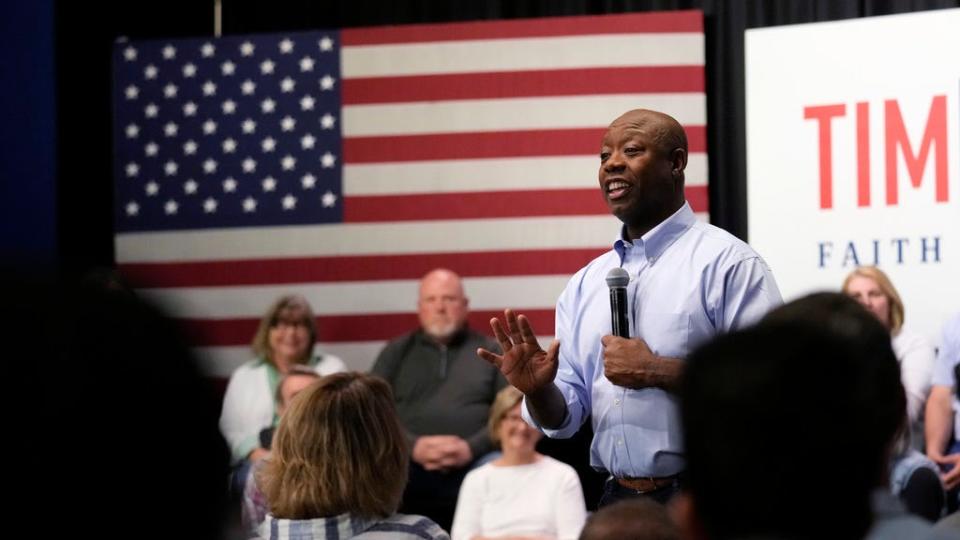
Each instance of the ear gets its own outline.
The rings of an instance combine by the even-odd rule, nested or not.
[[[683,172],[687,164],[688,159],[687,152],[681,148],[674,148],[670,155],[672,168],[671,172],[674,178],[682,178]]]
[[[680,532],[680,538],[683,540],[707,540],[708,538],[704,531],[701,523],[696,514],[695,502],[689,492],[683,491],[672,498],[668,505],[668,512],[671,518],[677,526]]]

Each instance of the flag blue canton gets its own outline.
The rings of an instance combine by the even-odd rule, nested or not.
[[[276,35],[122,43],[115,44],[114,114],[116,230],[122,232],[329,223],[342,221],[339,34],[333,31]]]

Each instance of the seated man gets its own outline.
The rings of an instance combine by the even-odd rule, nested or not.
[[[716,539],[741,538],[939,538],[926,521],[906,513],[885,487],[893,443],[905,425],[906,400],[889,336],[877,320],[852,300],[839,294],[821,293],[799,299],[770,313],[757,327],[719,338],[691,356],[681,388],[681,417],[688,457],[685,494],[676,502],[676,516],[687,538]]]
[[[960,484],[960,428],[960,415],[955,414],[960,407],[957,395],[958,389],[956,371],[960,363],[960,313],[956,313],[944,326],[942,343],[936,361],[933,378],[933,386],[927,403],[925,422],[927,455],[943,468],[942,482],[950,492],[948,499],[948,510],[953,511],[957,510],[958,488]]]
[[[427,515],[446,530],[450,529],[461,483],[472,462],[494,449],[486,428],[490,407],[497,393],[506,383],[496,368],[477,359],[474,352],[479,347],[488,348],[495,342],[467,327],[468,302],[459,275],[447,269],[435,269],[424,276],[419,288],[418,311],[420,328],[389,343],[378,356],[372,372],[388,381],[391,385],[401,421],[405,427],[412,450],[409,481],[400,512]]]

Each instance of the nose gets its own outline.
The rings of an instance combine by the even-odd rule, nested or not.
[[[618,151],[613,151],[607,158],[603,165],[603,169],[608,172],[614,172],[619,170],[623,170],[625,166],[622,153]]]

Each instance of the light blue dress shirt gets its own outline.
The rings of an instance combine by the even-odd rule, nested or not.
[[[523,417],[551,438],[567,438],[573,435],[592,412],[594,438],[591,447],[591,466],[619,477],[670,476],[684,469],[683,448],[676,396],[656,387],[635,390],[613,385],[604,375],[601,337],[611,333],[609,291],[605,279],[610,269],[620,266],[629,272],[628,299],[631,336],[643,338],[656,355],[683,359],[698,345],[718,334],[752,324],[783,301],[767,264],[746,244],[720,228],[698,221],[688,204],[633,243],[618,238],[613,250],[593,260],[571,278],[557,304],[555,337],[561,341],[558,373],[555,382],[567,403],[567,415],[558,429],[545,429],[535,423],[524,403]]]
[[[960,401],[956,396],[954,369],[956,365],[960,363],[960,313],[956,313],[945,324],[943,328],[942,341],[938,352],[931,383],[935,385],[949,386],[952,390],[952,405],[954,412],[954,440],[960,439]]]

